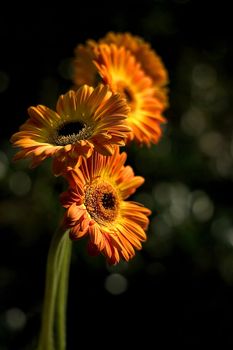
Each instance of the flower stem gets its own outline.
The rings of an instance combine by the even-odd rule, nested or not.
[[[59,279],[58,290],[56,304],[56,316],[55,314],[56,319],[55,323],[56,339],[57,340],[56,345],[56,350],[66,350],[66,316],[67,302],[68,286],[69,276],[70,264],[72,247],[72,243],[68,238],[64,244],[64,251],[65,251]]]
[[[68,247],[67,240],[68,242],[69,238],[68,232],[63,231],[59,228],[52,239],[48,255],[47,263],[46,276],[46,281],[44,302],[43,306],[42,315],[42,320],[41,331],[40,335],[39,340],[38,350],[55,350],[54,335],[54,323],[55,311],[59,281],[61,277],[61,273],[66,255],[66,247]],[[62,287],[65,288],[65,285]]]

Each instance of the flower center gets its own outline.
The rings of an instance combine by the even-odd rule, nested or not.
[[[127,84],[125,82],[119,81],[117,84],[117,91],[123,95],[123,96],[126,100],[128,104],[131,108],[131,110],[134,110],[135,106],[135,98],[134,93],[129,85],[128,87]]]
[[[113,186],[105,182],[95,183],[88,186],[86,190],[85,199],[84,203],[86,207],[88,212],[93,219],[100,224],[105,225],[114,221],[118,215],[119,211],[119,197],[116,191]]]
[[[132,92],[128,87],[125,87],[123,90],[123,94],[124,94],[126,99],[129,104],[134,100]]]
[[[92,135],[93,129],[92,127],[87,125],[82,122],[78,121],[74,121],[70,122],[67,122],[61,125],[52,136],[51,139],[51,143],[52,143],[58,146],[64,146],[68,144],[73,144],[77,142],[78,141],[87,139]]]
[[[102,204],[105,209],[113,209],[115,205],[116,199],[114,195],[112,194],[114,193],[104,193],[102,197]]]
[[[58,136],[69,136],[73,134],[77,134],[83,129],[84,125],[84,124],[78,121],[77,122],[73,122],[67,123],[61,126],[59,130],[58,131]]]

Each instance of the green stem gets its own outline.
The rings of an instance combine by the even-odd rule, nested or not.
[[[55,350],[54,345],[54,323],[55,309],[57,294],[58,285],[60,277],[61,269],[63,265],[63,260],[66,254],[66,249],[64,249],[69,238],[68,232],[63,231],[59,228],[52,239],[48,255],[47,264],[46,275],[46,279],[45,294],[42,315],[42,320],[41,331],[39,341],[38,350]]]
[[[66,350],[66,318],[67,302],[68,286],[69,276],[70,264],[72,247],[72,243],[68,238],[64,245],[64,250],[65,250],[63,262],[61,269],[59,281],[57,297],[56,304],[56,325],[55,323],[56,329],[56,335],[57,345],[56,350]]]

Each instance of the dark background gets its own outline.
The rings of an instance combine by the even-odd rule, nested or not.
[[[115,346],[132,348],[137,345],[161,349],[167,346],[219,346],[225,348],[233,345],[233,222],[232,214],[233,174],[233,156],[232,61],[231,12],[226,1],[217,2],[188,0],[158,1],[153,0],[139,3],[122,1],[94,3],[84,2],[56,4],[52,6],[34,3],[32,8],[17,4],[4,5],[0,13],[0,119],[0,191],[0,350],[34,349],[39,330],[46,260],[50,240],[59,219],[59,206],[58,197],[62,187],[62,180],[52,177],[49,160],[34,170],[29,170],[27,161],[12,162],[13,151],[8,139],[27,118],[27,107],[41,103],[53,108],[59,95],[70,88],[70,63],[75,46],[90,38],[98,40],[111,30],[136,34],[147,40],[162,58],[169,72],[170,106],[165,114],[168,120],[161,143],[149,149],[130,147],[128,161],[137,174],[145,177],[145,183],[133,198],[152,208],[151,223],[144,249],[129,264],[121,263],[115,267],[107,266],[103,257],[92,258],[87,255],[85,240],[75,243],[73,247],[68,306],[68,350],[96,346],[105,348]]]

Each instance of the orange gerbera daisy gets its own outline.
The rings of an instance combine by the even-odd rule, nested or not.
[[[35,107],[30,107],[28,111],[30,118],[21,126],[20,131],[14,134],[11,139],[14,146],[23,149],[16,154],[15,159],[31,157],[32,161],[32,166],[36,166],[47,157],[54,156],[54,161],[53,165],[55,174],[60,174],[64,165],[69,165],[73,166],[84,157],[90,157],[94,148],[99,152],[105,155],[111,155],[114,149],[114,145],[124,145],[127,134],[130,130],[124,121],[127,117],[129,110],[125,100],[121,98],[119,94],[112,93],[106,85],[100,85],[94,89],[94,88],[84,85],[76,92],[72,90],[65,94],[60,96],[57,103],[56,112],[42,105]]]
[[[168,83],[168,75],[164,65],[161,59],[151,47],[151,45],[138,36],[134,36],[129,33],[119,33],[109,32],[105,37],[96,42],[92,40],[87,41],[86,45],[78,45],[75,51],[74,70],[74,82],[78,87],[85,82],[91,85],[95,84],[97,80],[97,73],[93,66],[92,61],[95,57],[94,51],[96,46],[101,43],[110,44],[114,44],[118,47],[124,47],[134,56],[136,61],[141,64],[141,70],[152,79],[155,90],[156,97],[163,103],[164,108],[168,105],[167,96],[167,90],[166,86]]]
[[[107,260],[110,264],[117,264],[121,258],[128,261],[135,255],[135,249],[141,250],[141,242],[146,240],[145,230],[147,229],[149,221],[147,217],[150,213],[150,210],[135,202],[125,201],[128,196],[135,192],[136,188],[140,186],[145,180],[139,176],[134,176],[134,172],[130,166],[124,166],[126,159],[126,153],[119,154],[119,147],[116,147],[113,155],[109,157],[105,157],[94,151],[93,155],[87,159],[83,159],[79,168],[70,169],[67,174],[70,186],[67,192],[63,193],[61,197],[62,204],[67,210],[65,214],[64,223],[66,227],[70,228],[70,235],[71,239],[76,240],[89,235],[89,241],[88,245],[90,254],[102,252],[106,256]]]
[[[157,143],[161,135],[161,123],[165,122],[165,118],[161,114],[163,107],[162,103],[155,96],[155,90],[153,86],[152,81],[143,71],[139,63],[135,60],[135,56],[131,55],[130,51],[126,50],[123,46],[118,47],[114,44],[100,44],[96,50],[96,58],[94,62],[100,75],[105,83],[108,84],[113,92],[119,92],[127,100],[130,110],[127,120],[128,125],[132,128],[132,132],[129,135],[128,139],[130,140],[134,139],[137,143],[150,145],[150,143]]]

